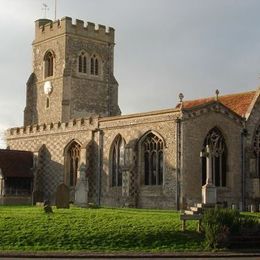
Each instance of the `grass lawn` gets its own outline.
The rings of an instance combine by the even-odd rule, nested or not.
[[[0,250],[38,251],[45,250],[60,251],[64,250],[110,252],[125,252],[130,251],[141,252],[159,252],[182,251],[201,251],[204,247],[202,235],[196,233],[196,222],[187,222],[187,231],[181,232],[181,223],[179,219],[179,213],[172,211],[149,210],[133,209],[83,209],[75,207],[68,209],[59,209],[53,208],[54,214],[45,214],[42,208],[38,207],[14,206],[0,206]]]

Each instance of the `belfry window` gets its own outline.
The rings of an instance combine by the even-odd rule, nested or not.
[[[77,179],[77,174],[79,166],[80,154],[80,146],[77,142],[73,142],[70,146],[67,152],[67,156],[68,164],[67,164],[69,176],[69,185],[73,187],[76,185]]]
[[[144,184],[147,185],[162,185],[163,181],[163,152],[164,148],[163,141],[157,136],[152,133],[149,133],[146,137],[144,141],[142,143],[143,162],[144,172]]]
[[[53,69],[54,57],[52,53],[52,52],[49,51],[45,54],[44,59],[44,63],[45,67],[44,65],[45,71],[45,77],[48,77],[53,76]]]
[[[97,57],[95,56],[97,55],[93,55],[91,58],[91,66],[90,71],[91,75],[99,75],[99,61]]]
[[[112,186],[122,186],[122,167],[124,164],[124,159],[125,143],[124,139],[123,139],[120,134],[119,136],[117,136],[112,146],[111,153],[112,153],[111,160],[111,164],[112,182]]]
[[[81,53],[78,57],[78,72],[83,73],[87,73],[87,59],[86,54],[85,52],[81,52]]]
[[[224,138],[221,132],[218,128],[214,127],[216,128],[211,129],[207,135],[204,141],[203,148],[201,153],[202,171],[202,185],[206,184],[207,173],[206,164],[207,159],[212,161],[211,162],[210,166],[211,164],[212,181],[215,186],[220,187],[225,187],[226,185],[226,178],[227,150]],[[208,146],[208,151],[207,149]]]
[[[256,160],[255,167],[256,165],[255,169],[254,173],[255,171],[254,177],[260,178],[260,125],[259,125],[256,130],[253,144],[254,155]]]

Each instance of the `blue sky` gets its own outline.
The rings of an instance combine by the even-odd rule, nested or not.
[[[220,89],[220,94],[248,91],[257,88],[259,84],[260,68],[260,1],[254,0],[130,0],[58,0],[57,18],[65,16],[103,24],[114,27],[116,31],[115,62],[115,76],[119,83],[119,104],[124,115],[125,114],[175,107],[180,92],[184,93],[184,100],[214,95],[216,89]],[[0,132],[9,127],[21,126],[23,122],[23,112],[25,104],[25,98],[26,82],[31,72],[31,43],[34,37],[34,21],[43,17],[42,3],[46,3],[50,7],[46,17],[54,19],[54,0],[0,0],[0,31],[1,35],[0,56],[1,93],[0,98]],[[0,140],[0,146],[5,146]]]

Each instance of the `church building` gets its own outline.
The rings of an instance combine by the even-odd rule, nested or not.
[[[180,94],[180,101],[175,108],[123,116],[118,105],[118,84],[114,75],[114,29],[79,20],[73,23],[71,18],[65,17],[56,21],[42,19],[35,21],[35,38],[33,42],[33,71],[27,82],[26,106],[24,112],[24,126],[8,129],[6,136],[9,149],[32,152],[34,157],[33,176],[33,191],[37,200],[49,199],[54,204],[57,187],[62,183],[69,187],[71,202],[85,206],[92,203],[102,206],[177,209],[182,209],[197,203],[219,203],[229,206],[233,204],[244,208],[251,204],[260,205],[260,89],[247,92],[222,96],[217,91],[212,97],[188,101]],[[84,189],[80,188],[80,183],[84,183]]]

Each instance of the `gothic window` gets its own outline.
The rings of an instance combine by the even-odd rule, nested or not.
[[[91,75],[99,75],[99,61],[97,57],[95,56],[97,55],[93,55],[91,58],[91,66],[90,71]]]
[[[253,177],[258,177],[259,179],[260,175],[260,125],[259,125],[256,130],[253,144],[254,155],[256,160],[256,167],[255,169],[256,171]]]
[[[112,151],[111,149],[112,155],[111,160],[112,182],[112,186],[122,186],[122,167],[124,164],[124,159],[125,143],[124,139],[123,139],[120,134],[115,140],[112,146]]]
[[[85,52],[81,52],[81,53],[78,57],[78,72],[83,73],[85,73],[86,75],[87,71],[87,57]]]
[[[76,185],[77,179],[77,173],[79,165],[80,156],[80,152],[81,148],[79,144],[78,143],[74,141],[70,146],[67,151],[67,169],[69,177],[69,185],[73,187]]]
[[[207,135],[204,141],[202,152],[201,163],[202,161],[202,185],[206,185],[207,171],[206,167],[207,159],[207,155],[211,161],[212,169],[211,168],[212,174],[212,180],[216,187],[225,187],[226,185],[226,173],[227,155],[227,151],[225,141],[223,136],[221,132],[218,128],[214,127],[216,128],[211,129]],[[209,155],[206,154],[206,149],[208,145],[209,149]]]
[[[149,133],[146,137],[142,143],[142,156],[144,161],[143,165],[144,169],[144,184],[147,185],[162,185],[163,181],[163,151],[164,149],[163,140],[161,139],[157,136],[152,133]]]
[[[45,77],[48,77],[53,76],[53,68],[54,56],[52,52],[49,51],[45,54],[44,59],[44,63],[45,67],[44,65],[45,71]]]

